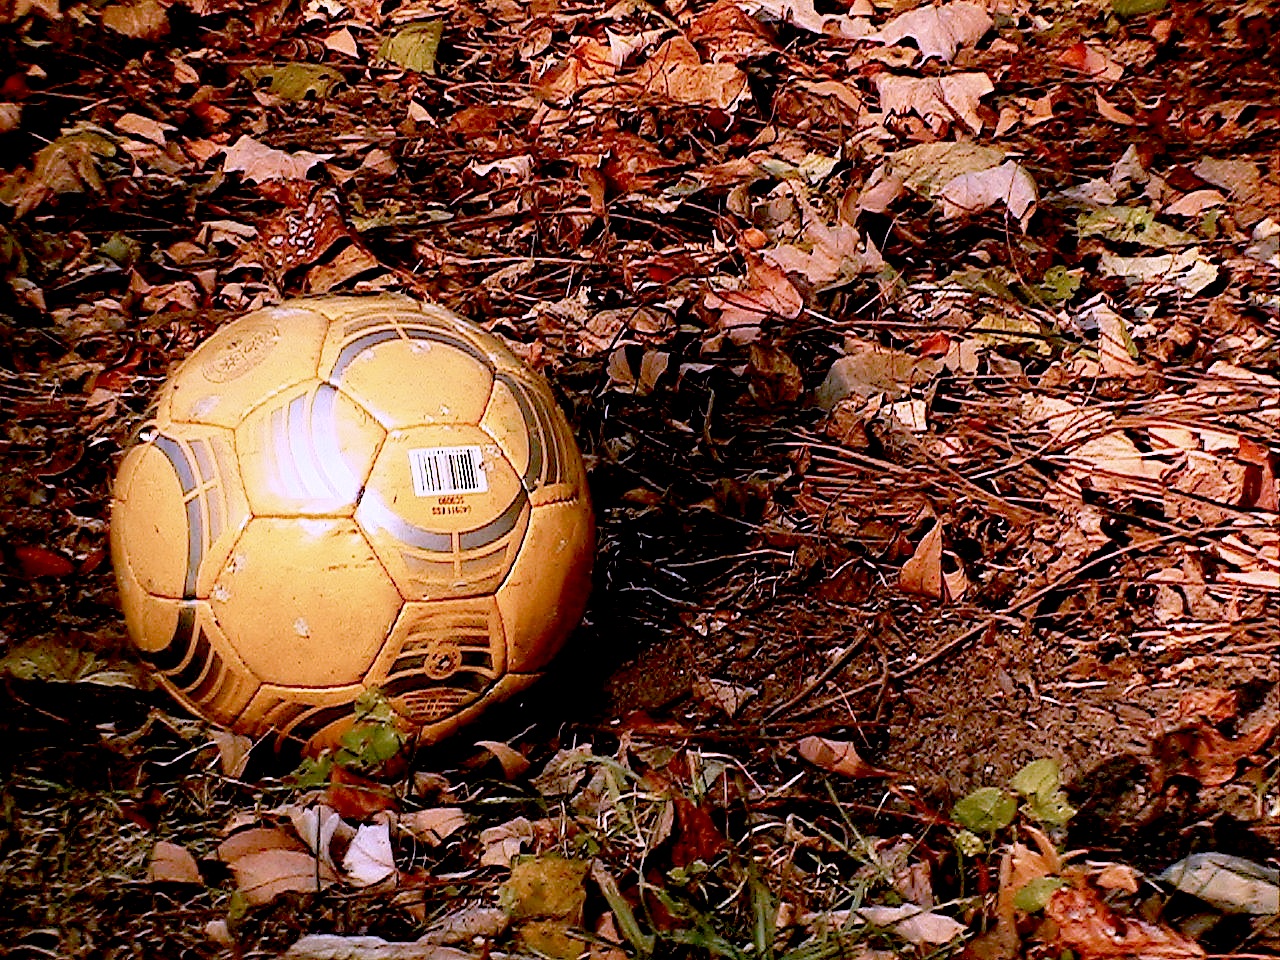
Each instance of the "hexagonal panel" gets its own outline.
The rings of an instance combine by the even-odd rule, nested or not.
[[[494,387],[480,426],[493,437],[516,468],[534,504],[575,497],[585,492],[585,478],[581,458],[571,431],[548,386],[533,374],[518,374],[499,371],[496,375]]]
[[[478,698],[504,672],[506,643],[501,619],[492,596],[464,600],[406,603],[377,661],[366,677],[366,685],[379,687],[392,700],[398,712],[417,725],[435,723]]]
[[[495,443],[476,426],[433,426],[392,432],[380,452],[354,517],[406,599],[421,600],[475,596],[491,591],[502,580],[522,540],[529,510],[528,497],[514,471]]]
[[[295,305],[266,308],[249,314],[221,328],[191,354],[165,384],[159,398],[159,412],[175,421],[234,427],[244,413],[279,392],[315,376],[317,363],[330,321],[308,308]]]
[[[316,687],[350,684],[363,676],[376,657],[401,604],[401,598],[359,530],[349,519],[256,518],[250,521],[210,592],[210,605],[248,668],[264,682],[291,686]]]
[[[515,672],[531,672],[541,670],[560,648],[581,617],[590,591],[594,543],[594,524],[590,506],[584,499],[540,505],[533,508],[525,541],[508,576],[495,595],[508,638],[508,670]]]
[[[112,552],[130,566],[142,590],[157,596],[190,599],[207,596],[212,580],[248,519],[248,509],[235,460],[230,433],[219,428],[187,424],[170,424],[166,434],[153,426],[142,430],[139,443],[125,457],[112,492]]]
[[[427,424],[476,423],[484,411],[492,385],[491,367],[483,351],[450,327],[426,322],[400,323],[404,316],[360,313],[353,321],[337,322],[321,357],[320,375],[356,399],[389,429]]]
[[[235,432],[238,457],[248,499],[255,515],[351,515],[386,432],[363,408],[329,384],[313,381],[272,397],[247,415]]]

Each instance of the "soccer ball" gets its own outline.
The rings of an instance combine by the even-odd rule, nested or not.
[[[440,307],[393,295],[301,298],[248,314],[220,329],[185,360],[162,388],[154,415],[123,459],[112,495],[111,548],[128,630],[143,659],[177,700],[208,720],[252,736],[274,733],[318,748],[335,744],[352,722],[354,701],[368,689],[380,689],[407,727],[433,742],[534,681],[581,618],[590,584],[594,529],[583,464],[570,429],[545,382],[525,367],[496,337]]]

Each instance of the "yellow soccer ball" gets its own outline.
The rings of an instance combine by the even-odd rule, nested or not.
[[[123,458],[113,491],[110,545],[127,625],[141,656],[171,693],[199,716],[251,736],[273,733],[319,747],[335,743],[352,722],[354,701],[366,690],[379,688],[408,726],[432,742],[535,681],[579,621],[589,589],[595,534],[583,463],[570,429],[545,382],[521,363],[497,338],[443,308],[393,295],[297,299],[251,313],[219,329],[187,358],[163,386],[154,415]]]

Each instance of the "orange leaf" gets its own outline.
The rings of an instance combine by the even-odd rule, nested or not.
[[[801,740],[797,746],[798,751],[802,757],[817,766],[834,773],[855,778],[888,777],[893,775],[893,771],[875,767],[865,762],[858,754],[852,743],[815,736],[809,736]]]

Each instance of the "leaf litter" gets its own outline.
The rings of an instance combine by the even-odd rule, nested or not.
[[[1277,472],[1276,81],[1264,66],[1271,6],[944,4],[895,7],[756,0],[571,6],[501,0],[462,4],[196,3],[15,4],[0,11],[10,69],[0,92],[0,243],[5,537],[0,625],[11,753],[0,786],[4,943],[37,955],[190,955],[446,956],[526,950],[549,956],[778,955],[1177,956],[1275,951],[1276,777]],[[127,653],[104,550],[110,465],[171,364],[232,315],[296,293],[393,288],[435,298],[492,328],[556,384],[587,455],[602,534],[599,581],[589,620],[544,686],[453,742],[398,758],[402,740],[376,723],[338,755],[306,763],[204,728],[152,693]]]

